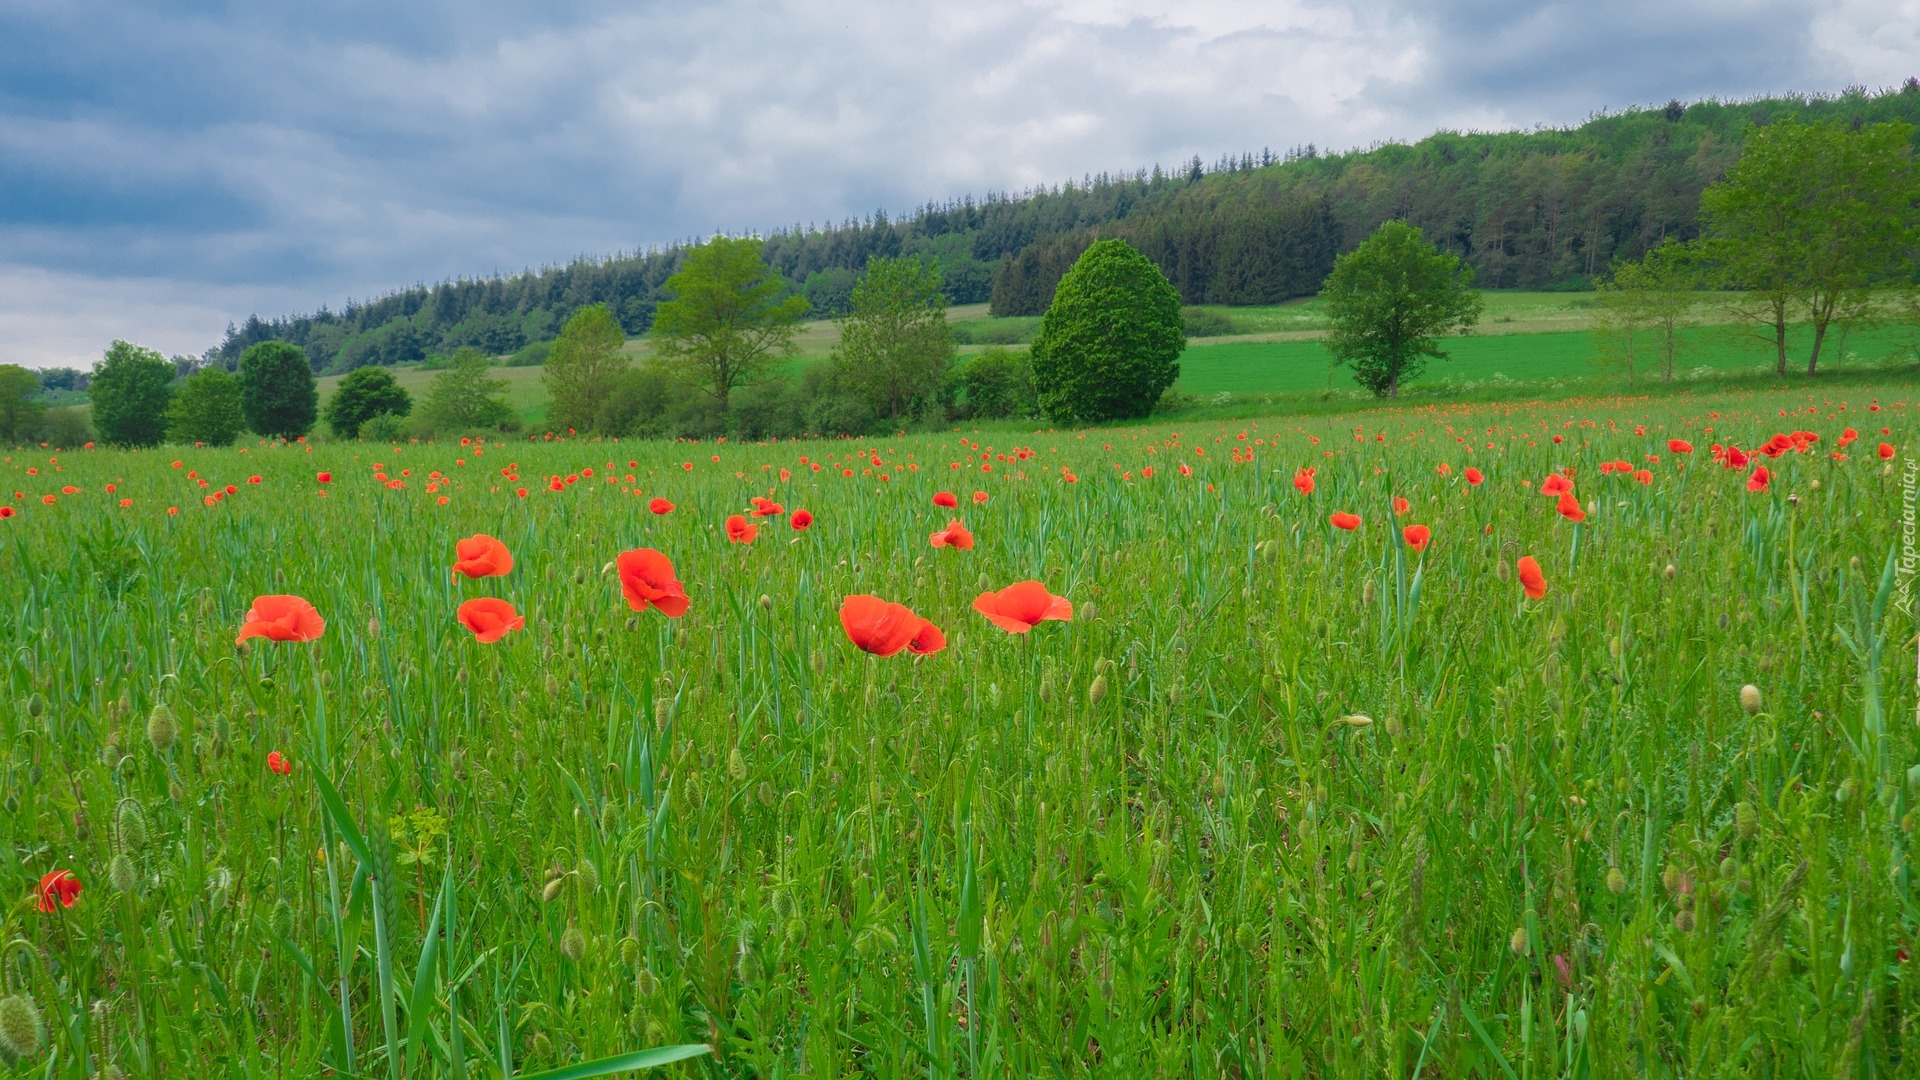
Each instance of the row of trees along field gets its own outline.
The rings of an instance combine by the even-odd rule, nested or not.
[[[1187,302],[1268,302],[1315,293],[1337,254],[1354,249],[1385,220],[1405,220],[1471,267],[1484,288],[1583,288],[1617,260],[1639,258],[1668,239],[1688,241],[1701,234],[1700,194],[1732,165],[1748,135],[1789,116],[1856,126],[1898,119],[1920,122],[1920,82],[1894,91],[1669,105],[1595,117],[1575,128],[1502,133],[1439,133],[1417,142],[1326,155],[1312,148],[1123,174],[1102,174],[1052,188],[930,204],[899,218],[880,213],[830,228],[794,225],[761,238],[761,257],[821,315],[850,311],[852,287],[873,258],[910,258],[936,269],[950,304],[992,300],[996,315],[1039,314],[1066,268],[1096,237],[1124,238],[1155,262]],[[602,304],[628,335],[647,331],[693,244],[678,245],[507,276],[444,282],[301,316],[246,320],[207,356],[230,370],[253,343],[277,339],[304,347],[316,371],[410,362],[468,346],[498,357],[550,340],[578,308]]]

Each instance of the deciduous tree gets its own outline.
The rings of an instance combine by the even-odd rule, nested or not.
[[[102,441],[123,446],[157,446],[165,436],[175,370],[173,364],[157,351],[116,339],[94,369],[87,389],[92,408],[92,424]]]
[[[595,304],[578,309],[567,322],[548,357],[541,377],[551,396],[549,426],[557,430],[592,430],[601,410],[630,364],[623,350],[625,336],[617,319],[604,304]]]
[[[1056,422],[1079,423],[1146,417],[1179,375],[1178,359],[1186,344],[1180,297],[1158,268],[1124,240],[1102,240],[1089,245],[1062,279],[1036,333],[1030,352],[1033,381],[1041,408]]]
[[[1675,356],[1679,350],[1682,330],[1691,323],[1699,302],[1698,275],[1690,249],[1678,243],[1668,243],[1650,251],[1644,259],[1614,264],[1610,280],[1597,285],[1595,329],[1603,363],[1625,368],[1631,385],[1642,362],[1661,362],[1666,383],[1672,381]]]
[[[853,289],[850,315],[842,322],[840,343],[833,356],[844,384],[853,387],[868,400],[876,414],[895,421],[920,415],[935,404],[955,349],[953,335],[946,319],[946,303],[937,271],[919,259],[877,258],[868,262],[866,274]]]
[[[173,396],[168,412],[168,436],[171,441],[219,446],[230,446],[247,425],[243,414],[240,381],[222,368],[208,366],[183,381]]]
[[[1457,257],[1440,251],[1415,227],[1398,220],[1384,223],[1354,251],[1339,257],[1320,295],[1332,327],[1324,343],[1337,364],[1351,364],[1356,382],[1380,397],[1395,397],[1400,387],[1421,375],[1428,359],[1448,356],[1438,345],[1441,336],[1470,329],[1477,322],[1483,303],[1471,286],[1474,272]]]
[[[808,309],[806,298],[791,294],[787,283],[762,258],[760,241],[744,238],[717,237],[691,250],[680,270],[666,281],[665,288],[674,298],[659,304],[651,331],[659,359],[687,382],[711,395],[724,411],[733,390],[761,378],[773,362],[791,354],[798,322]]]
[[[264,341],[251,346],[242,354],[238,369],[242,407],[249,428],[257,434],[291,440],[300,438],[310,431],[318,415],[318,391],[306,353],[300,347],[281,341]]]
[[[385,368],[361,367],[349,372],[341,381],[327,402],[325,416],[330,429],[338,438],[349,439],[357,436],[366,422],[378,415],[404,417],[410,413],[413,403],[410,395]]]
[[[32,372],[19,365],[0,365],[0,443],[9,445],[26,442],[39,423],[45,409],[36,399],[41,389],[39,378]]]

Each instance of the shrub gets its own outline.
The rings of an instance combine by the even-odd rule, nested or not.
[[[1182,308],[1182,317],[1187,338],[1201,338],[1225,336],[1241,333],[1241,328],[1229,315],[1214,309],[1192,306]]]
[[[402,415],[391,413],[379,413],[366,419],[356,431],[356,437],[362,441],[398,443],[407,437],[408,423]]]
[[[95,432],[89,423],[85,408],[76,406],[48,408],[40,419],[35,440],[59,448],[81,447],[95,438]]]
[[[1025,354],[995,346],[977,354],[957,368],[952,378],[953,416],[957,419],[998,419],[1031,415],[1036,407],[1031,366]]]
[[[523,346],[507,358],[503,366],[510,367],[536,367],[544,365],[554,346],[554,341],[531,342]]]
[[[1088,247],[1062,279],[1034,339],[1030,357],[1038,399],[1047,416],[1062,424],[1144,418],[1179,375],[1178,358],[1185,345],[1178,293],[1153,263],[1122,240],[1101,240]]]
[[[362,367],[350,372],[341,382],[327,403],[325,413],[328,427],[339,438],[352,438],[359,434],[369,419],[384,414],[402,418],[412,411],[412,398],[387,369],[375,367]]]

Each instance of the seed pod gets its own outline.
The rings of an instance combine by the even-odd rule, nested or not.
[[[370,641],[378,641],[381,630],[381,625],[377,617],[369,617],[367,624],[367,634]]]
[[[32,999],[18,994],[0,998],[0,1048],[9,1062],[16,1062],[35,1057],[43,1050],[45,1042],[45,1027],[40,1011]]]
[[[1095,603],[1090,600],[1080,607],[1078,618],[1082,621],[1092,621],[1097,618],[1097,609]]]
[[[137,873],[127,853],[123,851],[115,855],[110,865],[109,880],[115,891],[123,895],[133,895],[138,887]]]
[[[1529,955],[1530,949],[1530,938],[1525,925],[1515,928],[1510,937],[1509,942],[1510,949],[1516,954],[1523,957]]]
[[[736,782],[741,782],[745,780],[747,773],[747,769],[743,754],[739,748],[735,747],[730,752],[727,767],[728,774]]]
[[[565,886],[567,880],[565,876],[560,876],[552,879],[547,882],[542,892],[542,902],[551,902],[558,898]]]
[[[585,949],[585,940],[584,935],[576,925],[570,924],[563,933],[560,940],[560,951],[568,959],[577,963],[582,959]]]
[[[1097,707],[1107,695],[1108,685],[1105,675],[1101,674],[1096,676],[1088,688],[1089,703]]]
[[[26,707],[29,716],[38,718],[45,713],[45,701],[40,693],[36,692],[28,697]]]
[[[773,605],[771,598],[768,594],[763,593],[759,598],[759,605],[763,611],[770,611]]]
[[[618,819],[616,807],[611,801],[603,805],[601,814],[600,825],[603,835],[610,835],[617,829]]]
[[[1337,723],[1354,728],[1363,728],[1371,726],[1374,722],[1372,718],[1359,714],[1338,717]]]
[[[769,782],[762,781],[758,788],[758,797],[763,806],[772,807],[776,798],[774,789]]]
[[[1760,712],[1763,706],[1761,691],[1755,686],[1751,684],[1741,686],[1739,693],[1739,699],[1741,706],[1748,715],[1754,715]]]
[[[1759,825],[1757,809],[1749,802],[1743,801],[1736,806],[1735,813],[1735,824],[1739,835],[1745,838],[1750,838],[1757,833]]]
[[[1373,604],[1375,595],[1375,589],[1373,580],[1369,579],[1364,582],[1362,592],[1362,607],[1369,607]]]
[[[649,968],[641,967],[635,976],[635,994],[642,999],[650,998],[659,990],[659,981]]]
[[[599,872],[596,865],[589,859],[582,858],[579,862],[576,872],[584,891],[590,893],[598,891],[601,881]]]
[[[1729,856],[1721,861],[1719,868],[1720,875],[1723,880],[1732,881],[1739,873],[1739,864],[1736,858]]]
[[[991,582],[989,577],[983,572],[979,577],[976,584],[977,589],[981,591],[988,591],[991,587]]]
[[[147,822],[140,803],[136,799],[123,799],[118,808],[116,826],[120,842],[124,848],[136,851],[143,849],[149,841],[150,835]]]
[[[683,626],[676,629],[675,638],[676,647],[680,648],[684,648],[688,645],[689,639],[689,634],[686,628]]]
[[[293,908],[284,898],[276,902],[270,918],[270,928],[275,936],[283,940],[291,938],[294,927],[294,915]]]
[[[1606,885],[1609,891],[1616,895],[1623,895],[1627,886],[1627,881],[1623,872],[1617,866],[1609,868],[1606,877]]]
[[[149,716],[147,726],[147,735],[156,752],[164,753],[174,745],[178,735],[178,726],[174,714],[164,703],[156,704]]]
[[[536,1032],[530,1040],[528,1057],[532,1062],[544,1062],[551,1053],[552,1048],[551,1039],[543,1032]]]
[[[1043,702],[1049,701],[1055,693],[1055,679],[1053,670],[1048,666],[1042,673],[1038,688],[1038,697]]]
[[[633,936],[622,937],[619,946],[619,952],[622,963],[632,965],[638,961],[641,950],[641,943]]]
[[[1690,910],[1679,910],[1675,914],[1673,919],[1676,930],[1683,934],[1690,933],[1695,925],[1695,918]]]

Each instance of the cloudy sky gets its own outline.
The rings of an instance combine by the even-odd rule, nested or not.
[[[1697,97],[1890,86],[1920,69],[1920,0],[1261,0],[982,0],[929,4],[908,0],[496,3],[491,0],[192,3],[181,0],[0,0],[0,362],[89,365],[115,336],[181,354],[215,345],[230,319],[310,310],[421,281],[492,273],[707,234],[812,222],[1144,165],[1311,142],[1333,149],[1421,136],[1438,127],[1489,129],[1576,123],[1594,111]]]

